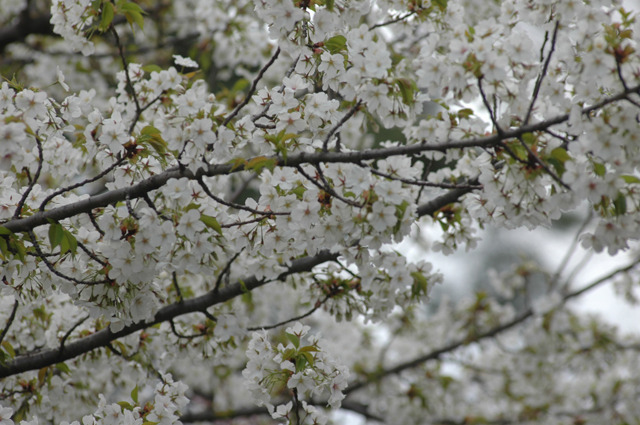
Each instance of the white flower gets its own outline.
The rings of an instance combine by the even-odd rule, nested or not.
[[[173,55],[173,58],[176,65],[189,68],[199,68],[199,64],[190,58],[186,58],[179,55]]]
[[[295,322],[293,326],[291,327],[286,328],[286,333],[297,335],[298,337],[302,337],[306,336],[309,330],[311,329],[310,326],[304,325],[300,322]]]
[[[13,409],[9,407],[4,407],[0,406],[0,425],[13,425],[14,423],[11,419],[13,413]]]
[[[335,54],[331,54],[325,51],[321,56],[321,62],[318,68],[318,72],[324,72],[324,79],[331,79],[335,78],[338,74],[344,71],[344,58],[340,53]]]
[[[46,93],[41,91],[35,92],[28,89],[24,89],[17,94],[15,98],[15,105],[24,113],[25,117],[29,117],[44,116],[47,111],[46,105],[47,95]]]
[[[277,419],[286,417],[291,411],[293,405],[291,401],[286,404],[280,405],[277,406],[276,409],[271,415],[273,419]]]
[[[130,137],[119,112],[115,111],[110,118],[103,121],[101,135],[98,140],[102,144],[106,145],[111,152],[116,153],[123,151],[124,149],[123,145],[129,141]]]
[[[188,238],[192,238],[195,237],[195,234],[203,231],[205,227],[204,223],[200,220],[201,214],[197,209],[191,209],[180,218],[179,223],[177,227],[177,231],[181,234]]]
[[[373,206],[371,212],[368,217],[369,221],[371,225],[376,231],[381,232],[396,224],[397,218],[395,215],[395,207],[386,205],[382,202],[376,202]]]
[[[61,70],[59,66],[57,68],[57,81],[62,87],[65,91],[69,91],[69,86],[65,83],[65,79],[64,75]]]

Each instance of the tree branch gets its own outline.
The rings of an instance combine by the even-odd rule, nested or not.
[[[159,310],[151,321],[137,323],[127,326],[118,332],[113,332],[108,328],[69,343],[59,349],[48,349],[18,357],[0,366],[0,379],[30,370],[34,370],[71,359],[95,349],[108,346],[112,341],[157,324],[169,321],[179,316],[196,312],[201,312],[214,305],[222,303],[264,285],[270,281],[260,280],[253,276],[239,280],[231,285],[211,291],[203,295],[169,305]],[[294,260],[288,270],[277,277],[277,280],[283,280],[290,275],[308,271],[317,265],[336,259],[339,254],[323,251],[313,257],[306,257]]]
[[[223,127],[227,125],[249,102],[251,98],[255,92],[258,83],[268,69],[276,60],[281,51],[279,46],[271,58],[260,70],[258,74],[253,81],[249,90],[243,101],[224,119],[220,126]]]
[[[522,126],[516,129],[506,130],[499,134],[462,140],[450,140],[442,143],[432,144],[422,143],[350,152],[327,152],[303,153],[288,155],[286,159],[277,155],[266,159],[274,159],[279,166],[296,167],[303,164],[340,163],[357,163],[362,161],[387,158],[391,156],[413,155],[431,151],[444,152],[453,149],[494,146],[505,140],[518,137],[526,133],[546,130],[555,125],[565,122],[569,119],[569,114],[564,114],[536,123]],[[89,213],[96,208],[101,208],[121,201],[143,197],[147,193],[160,188],[171,178],[183,178],[196,179],[201,176],[209,176],[226,175],[249,170],[246,165],[226,164],[213,164],[194,173],[185,168],[174,167],[144,180],[135,185],[110,191],[70,204],[23,218],[9,220],[2,225],[14,233],[29,230],[48,223],[49,219],[59,221],[83,213]],[[582,114],[588,114],[608,104],[625,99],[631,94],[640,92],[640,84],[582,110]]]
[[[98,348],[107,346],[111,341],[128,335],[159,323],[169,321],[178,316],[196,312],[201,312],[214,305],[225,302],[242,294],[269,283],[268,281],[258,280],[254,275],[221,288],[217,288],[201,296],[176,302],[159,310],[151,321],[136,323],[114,333],[107,328],[88,336],[72,342],[61,349],[48,349],[18,357],[4,365],[0,365],[0,378],[6,377],[27,371],[37,369],[73,358]],[[276,280],[283,280],[290,275],[310,271],[314,267],[328,261],[335,261],[340,254],[325,250],[311,257],[304,257],[294,260],[287,271],[278,276]],[[437,198],[418,208],[418,215],[430,215],[449,203],[454,202],[461,196],[472,189],[456,189]]]
[[[345,392],[347,394],[354,392],[372,383],[378,382],[387,376],[397,374],[405,370],[419,366],[428,361],[438,359],[443,355],[452,352],[461,347],[487,338],[493,337],[522,323],[534,315],[533,308],[529,308],[514,318],[514,319],[471,337],[464,338],[432,351],[426,354],[384,370],[371,373],[367,379],[359,381],[349,385]],[[589,284],[584,287],[567,294],[562,299],[562,306],[571,299],[581,295],[609,280],[619,274],[629,271],[638,265],[639,261],[635,260],[626,266],[619,268]]]

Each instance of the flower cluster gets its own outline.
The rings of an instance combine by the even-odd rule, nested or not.
[[[69,49],[73,51],[81,51],[83,55],[90,55],[94,53],[95,47],[93,43],[87,39],[84,33],[92,23],[92,17],[87,13],[92,7],[90,0],[76,0],[72,1],[60,0],[53,0],[51,6],[51,12],[53,28],[54,32],[63,37],[67,43]]]
[[[0,7],[2,72],[20,64],[20,73],[4,76],[0,91],[0,372],[15,375],[0,384],[0,424],[36,416],[54,422],[64,408],[77,413],[76,422],[88,412],[87,401],[103,393],[98,410],[82,423],[177,423],[185,404],[184,387],[165,375],[148,402],[111,404],[107,398],[164,369],[197,388],[202,403],[217,410],[243,410],[248,391],[277,421],[324,423],[328,418],[318,404],[340,408],[349,378],[353,398],[372,405],[368,413],[396,423],[420,423],[426,410],[442,423],[560,420],[563,412],[585,412],[603,424],[618,413],[633,417],[638,386],[616,375],[637,365],[631,354],[638,346],[607,346],[616,333],[587,324],[564,307],[567,299],[549,273],[535,274],[548,283],[548,294],[529,298],[531,269],[521,265],[508,275],[495,272],[492,289],[450,307],[432,288],[444,278],[423,255],[414,261],[393,246],[418,233],[417,226],[440,229],[438,240],[423,249],[448,254],[476,247],[482,228],[531,229],[552,225],[567,212],[589,208],[595,220],[579,230],[583,248],[615,254],[640,239],[640,170],[638,22],[632,13],[606,0],[487,1],[315,0],[192,0],[156,5],[125,1],[52,0],[49,10],[55,35],[32,34],[17,47],[12,24],[30,23],[45,2],[10,1]],[[557,357],[581,373],[591,396],[565,371],[559,374],[563,396],[545,390],[558,371],[550,365]],[[304,317],[324,338],[313,337],[300,322],[279,333],[253,330],[278,328]],[[636,300],[632,268],[618,288],[628,300]],[[335,344],[352,337],[362,349],[348,354]],[[509,351],[488,337],[505,331]],[[601,365],[620,360],[620,366],[604,372]],[[601,394],[594,377],[606,375]],[[583,423],[577,413],[564,422]],[[531,369],[542,364],[539,381]],[[422,363],[423,374],[408,370]]]
[[[294,403],[313,419],[319,413],[313,406],[303,403],[315,396],[328,396],[325,403],[332,408],[339,408],[344,395],[342,391],[347,387],[349,374],[348,369],[336,361],[323,347],[319,339],[308,336],[310,327],[297,322],[285,330],[286,345],[280,343],[274,347],[270,341],[267,331],[254,332],[246,352],[249,360],[243,374],[247,387],[258,404],[267,406],[273,418],[292,418],[290,414]],[[293,392],[293,400],[275,407],[272,403],[272,394],[285,389]],[[302,414],[297,410],[296,415]]]

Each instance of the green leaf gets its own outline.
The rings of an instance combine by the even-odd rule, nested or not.
[[[292,359],[295,355],[296,354],[296,350],[292,348],[288,348],[290,349],[285,350],[282,356],[284,360],[288,360]]]
[[[17,239],[13,236],[9,238],[6,251],[16,257],[22,262],[24,263],[26,255],[26,249],[22,241]]]
[[[0,253],[2,253],[3,260],[4,259],[6,259],[7,255],[11,254],[10,253],[8,249],[7,241],[4,238],[0,237]]]
[[[530,146],[534,144],[537,140],[536,136],[532,133],[528,132],[530,133],[525,133],[521,136],[523,141],[528,145]]]
[[[129,410],[130,412],[135,407],[128,402],[124,401],[120,401],[116,403],[124,410]]]
[[[407,105],[412,105],[414,102],[414,93],[416,88],[414,83],[410,80],[405,78],[399,78],[394,81],[397,85],[401,95],[403,102]]]
[[[131,393],[131,397],[135,404],[136,403],[137,405],[138,401],[138,393],[139,389],[137,385],[136,385],[132,391]]]
[[[240,278],[239,282],[243,294],[249,294],[249,301],[250,301],[252,297],[251,293],[247,287],[245,282],[241,279]],[[244,298],[243,299],[244,301]]]
[[[55,248],[61,244],[64,234],[62,226],[56,222],[52,222],[49,229],[48,233],[51,249]]]
[[[319,350],[317,347],[309,345],[310,346],[307,346],[301,347],[299,351],[302,352],[318,352]]]
[[[154,136],[159,135],[161,134],[160,130],[153,126],[149,125],[147,125],[139,132],[144,135]]]
[[[302,199],[303,196],[306,190],[307,189],[303,186],[305,185],[298,185],[297,187],[291,190],[290,189],[290,193],[295,194],[298,199]]]
[[[108,1],[104,1],[102,7],[102,12],[101,21],[99,26],[99,30],[103,32],[107,31],[110,26],[112,22],[114,17],[115,11],[114,5]]]
[[[4,350],[9,354],[10,358],[15,358],[16,353],[12,345],[7,341],[2,341],[1,345]]]
[[[410,273],[413,278],[414,282],[412,286],[412,295],[417,297],[428,293],[428,281],[423,274],[417,271],[415,271]]]
[[[67,253],[65,252],[71,251],[74,255],[77,250],[77,241],[73,234],[67,230],[63,228],[63,238],[61,244],[62,254]]]
[[[571,158],[568,153],[565,149],[561,147],[557,147],[551,151],[551,157],[552,157],[564,163],[566,161],[571,159]]]
[[[337,35],[330,38],[323,43],[327,49],[331,54],[335,54],[343,50],[346,50],[346,37],[341,35]]]
[[[56,369],[61,372],[65,374],[70,374],[71,372],[70,368],[69,367],[66,363],[57,363],[55,366]]]
[[[593,165],[594,171],[596,174],[597,175],[601,177],[605,175],[606,173],[606,169],[605,165],[600,163],[594,162]]]
[[[295,360],[296,367],[296,371],[299,372],[303,371],[308,361],[305,356],[298,356]]]
[[[565,170],[565,165],[566,161],[571,159],[569,155],[565,149],[561,147],[559,147],[552,150],[548,159],[547,160],[556,170],[556,171],[561,177]]]
[[[629,184],[640,183],[640,178],[630,175],[622,175],[621,177],[625,182]],[[0,228],[0,232],[2,230],[1,226]]]
[[[228,161],[231,166],[230,172],[231,171],[233,171],[239,168],[240,168],[244,169],[247,163],[246,159],[240,157],[232,159],[232,160]]]
[[[458,117],[462,119],[464,118],[468,118],[474,114],[474,113],[473,109],[469,108],[464,108],[457,111],[457,113]]]
[[[209,216],[210,215],[201,214],[200,220],[208,227],[212,229],[218,233],[218,234],[222,235],[222,228],[221,226],[215,217]]]
[[[142,70],[149,74],[153,72],[159,72],[163,70],[160,66],[153,64],[150,64],[142,66]]]
[[[314,358],[312,354],[308,352],[302,352],[301,354],[309,365],[312,367],[313,367],[315,359]]]
[[[127,2],[123,3],[119,3],[118,8],[123,11],[134,12],[142,14],[145,14],[145,11],[137,4],[133,2]]]
[[[166,141],[162,138],[160,130],[159,130],[153,126],[148,125],[141,130],[140,135],[137,139],[137,142],[142,145],[147,144],[151,146],[156,152],[162,155],[166,152],[167,145]]]
[[[234,84],[231,91],[234,92],[242,92],[249,87],[250,83],[248,79],[243,78],[239,78]]]
[[[445,11],[447,7],[448,0],[432,0],[432,3],[438,7],[439,7],[441,11]]]
[[[46,379],[47,373],[49,370],[49,365],[38,370],[38,383],[42,385]]]
[[[0,226],[0,235],[11,235],[12,233],[9,229],[3,226]]]
[[[286,333],[286,337],[291,341],[294,346],[294,347],[298,348],[300,343],[299,337],[294,334],[288,333]]]
[[[133,30],[134,22],[142,31],[144,28],[144,21],[143,14],[145,14],[144,10],[137,4],[133,2],[127,2],[119,5],[119,9],[124,13],[125,17]]]
[[[622,215],[626,213],[627,209],[626,197],[622,194],[618,194],[616,198],[613,203],[614,205],[614,211],[617,216]]]
[[[142,15],[142,14],[135,12],[125,12],[125,16],[133,31],[133,26],[134,22],[142,31],[144,28],[144,19]]]
[[[274,169],[277,164],[277,158],[268,158],[264,156],[260,156],[252,159],[248,161],[245,167],[246,169],[250,169],[254,171],[258,174],[265,168],[271,171]]]

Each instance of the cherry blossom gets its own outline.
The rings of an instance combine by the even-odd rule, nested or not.
[[[638,404],[638,339],[574,307],[593,289],[612,285],[621,303],[637,305],[637,242],[640,237],[640,168],[638,23],[636,13],[617,1],[559,1],[239,0],[165,2],[54,0],[41,2],[7,1],[0,5],[0,73],[0,372],[0,424],[286,423],[291,425],[345,423],[342,412],[351,411],[364,423],[633,423],[640,415]],[[546,233],[548,246],[523,236],[524,254],[517,253],[512,240],[486,249],[496,229]],[[589,256],[603,252],[622,264],[588,276]],[[458,261],[460,285],[451,285],[436,252]],[[547,262],[543,254],[560,250],[559,236],[569,241],[567,251]]]

